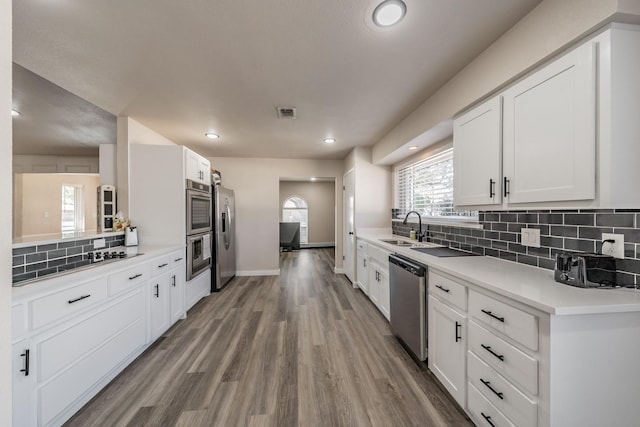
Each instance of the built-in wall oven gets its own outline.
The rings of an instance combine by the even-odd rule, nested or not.
[[[188,281],[211,268],[211,232],[187,236],[187,281]]]
[[[186,229],[186,234],[189,235],[212,232],[211,192],[211,186],[190,180],[186,180],[186,214],[187,220]]]

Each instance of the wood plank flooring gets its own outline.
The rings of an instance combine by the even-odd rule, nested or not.
[[[207,297],[189,311],[187,319],[176,324],[68,422],[67,426],[370,426],[471,426],[470,421],[443,391],[425,365],[418,366],[404,351],[392,335],[387,321],[361,291],[354,289],[345,277],[333,273],[333,248],[281,253],[281,276],[235,278],[223,291]]]

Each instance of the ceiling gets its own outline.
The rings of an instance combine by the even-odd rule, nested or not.
[[[380,0],[230,0],[177,2],[166,0],[57,1],[21,0],[13,3],[13,56],[14,62],[114,115],[129,116],[175,142],[187,146],[206,156],[342,159],[352,147],[374,144],[541,1],[537,0],[407,0],[407,15],[400,24],[387,28],[375,27],[370,16]],[[276,106],[296,106],[297,119],[277,119]],[[204,136],[205,131],[218,133],[222,137],[214,142]],[[85,145],[97,142],[89,133],[82,136]],[[332,145],[322,143],[324,137],[335,137],[338,141]],[[30,111],[22,111],[21,121]]]

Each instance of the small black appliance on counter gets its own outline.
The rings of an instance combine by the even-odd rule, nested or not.
[[[554,273],[554,278],[557,282],[573,286],[587,288],[612,287],[616,287],[616,260],[613,256],[588,253],[565,253],[561,252],[556,255],[556,263]]]

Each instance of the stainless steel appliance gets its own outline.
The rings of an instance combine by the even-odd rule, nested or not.
[[[213,258],[211,291],[218,291],[232,279],[236,274],[235,233],[235,202],[234,191],[226,188],[221,185],[219,174],[212,174],[213,190],[213,196],[212,201],[214,220],[213,222],[214,234],[212,245]]]
[[[598,254],[584,253],[565,253],[561,252],[556,254],[556,263],[554,271],[554,279],[558,282],[578,287],[590,288],[597,287],[616,287],[616,259],[611,256]]]
[[[427,315],[426,292],[426,267],[400,255],[392,254],[389,258],[390,306],[390,323],[393,333],[408,351],[413,358],[422,361],[427,359]]]
[[[187,281],[188,281],[211,268],[211,233],[201,233],[187,236]]]
[[[186,179],[186,206],[187,216],[186,234],[189,235],[208,232],[212,231],[211,200],[211,186]]]

